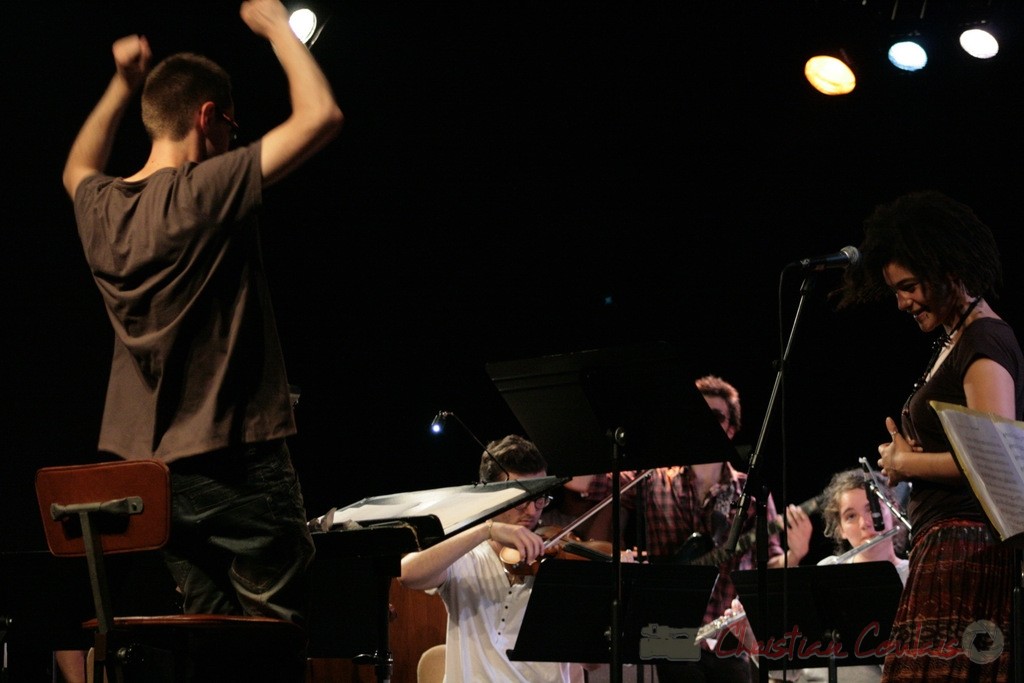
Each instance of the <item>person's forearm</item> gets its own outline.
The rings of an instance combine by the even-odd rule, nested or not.
[[[63,174],[63,182],[66,190],[72,198],[79,182],[90,173],[102,171],[106,166],[110,156],[115,135],[133,92],[132,88],[121,75],[115,74],[97,104],[87,118],[75,139],[70,150]]]
[[[288,80],[289,92],[293,116],[305,116],[313,120],[331,121],[341,115],[329,83],[318,64],[308,49],[294,34],[288,24],[275,27],[269,38],[275,53]]]
[[[491,522],[486,522],[469,529],[424,550],[405,555],[401,561],[401,574],[398,581],[410,589],[424,590],[438,587],[442,583],[446,570],[458,559],[478,545],[491,537]]]
[[[265,185],[269,186],[291,172],[335,137],[343,122],[343,115],[335,100],[328,81],[309,51],[285,23],[269,30],[268,36],[287,78],[292,111],[287,120],[263,137],[262,164]]]
[[[901,479],[917,478],[938,483],[955,483],[963,480],[962,474],[955,462],[951,453],[927,453],[908,451],[898,451],[895,455],[894,461],[895,469],[899,472]]]

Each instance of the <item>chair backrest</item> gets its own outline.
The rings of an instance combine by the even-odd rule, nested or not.
[[[108,554],[158,549],[167,543],[170,527],[170,489],[169,470],[164,462],[156,460],[133,460],[71,466],[48,467],[37,471],[35,485],[39,509],[49,549],[53,555],[67,557],[88,555],[79,512],[92,512],[103,553]]]
[[[103,671],[117,681],[191,681],[251,680],[299,681],[304,676],[306,631],[291,621],[269,617],[213,614],[181,614],[114,617],[104,558],[108,554],[157,550],[169,540],[171,516],[170,473],[164,462],[148,459],[38,469],[35,484],[40,514],[51,554],[60,557],[86,557],[97,617],[83,625],[94,631],[95,655],[89,669],[92,680],[103,680]]]
[[[417,666],[417,683],[441,683],[444,677],[446,648],[445,644],[439,644],[431,647],[424,651],[420,657]]]

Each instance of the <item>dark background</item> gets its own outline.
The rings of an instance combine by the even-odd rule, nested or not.
[[[971,205],[992,227],[1003,251],[1006,282],[995,308],[1019,328],[1024,314],[1020,295],[1022,14],[1019,2],[929,2],[923,21],[907,2],[893,19],[891,2],[799,1],[781,2],[360,2],[340,0],[314,49],[347,116],[343,134],[325,151],[266,195],[267,264],[291,381],[302,389],[292,447],[311,517],[368,496],[472,483],[481,449],[454,426],[440,439],[427,431],[437,410],[454,411],[483,441],[522,429],[484,369],[489,362],[662,340],[680,351],[687,376],[717,373],[741,390],[745,424],[737,443],[757,444],[773,392],[781,338],[790,335],[802,278],[785,264],[860,243],[861,222],[874,205],[910,190],[935,187]],[[240,22],[237,2],[122,2],[108,0],[7,7],[3,29],[6,107],[3,259],[7,454],[0,479],[0,549],[43,548],[31,481],[40,466],[89,461],[94,455],[112,339],[98,294],[87,272],[60,175],[67,148],[113,72],[110,44],[125,33],[146,33],[158,59],[180,49],[206,53],[232,72],[243,140],[252,140],[288,115],[285,81],[269,48]],[[835,269],[813,279],[759,459],[777,498],[799,503],[821,491],[834,471],[854,466],[887,436],[882,419],[896,414],[927,359],[929,340],[889,301],[840,313],[826,296],[840,281]],[[844,48],[862,78],[850,96],[829,98],[811,89],[802,76],[803,61],[825,43]],[[987,10],[1004,43],[999,57],[983,64],[959,55],[953,28],[975,10]],[[898,73],[884,61],[888,33],[911,26],[933,41],[932,62],[919,74]],[[128,112],[108,170],[126,176],[142,165],[148,150],[136,106]],[[664,464],[690,458],[686,442]],[[609,454],[594,452],[597,472]]]

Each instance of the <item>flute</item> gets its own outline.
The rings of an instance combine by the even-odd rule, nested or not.
[[[722,616],[717,618],[700,628],[695,637],[695,645],[710,637],[713,636],[735,623],[747,617],[744,612],[739,612],[729,616]]]
[[[854,548],[839,555],[834,555],[824,558],[818,565],[823,566],[846,563],[859,554],[891,537],[900,531],[900,527],[894,526],[881,534]]]

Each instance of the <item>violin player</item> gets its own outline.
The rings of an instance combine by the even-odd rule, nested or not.
[[[533,586],[535,576],[510,572],[498,553],[504,548],[515,549],[523,562],[531,565],[545,554],[545,539],[535,532],[543,510],[551,499],[541,495],[423,550],[407,554],[402,558],[400,582],[408,588],[438,592],[447,609],[445,683],[500,681],[528,683],[574,683],[582,679],[582,667],[566,663],[510,661],[505,652],[514,647]],[[520,436],[513,434],[487,444],[480,463],[480,480],[485,483],[547,476],[547,462],[534,443]]]

